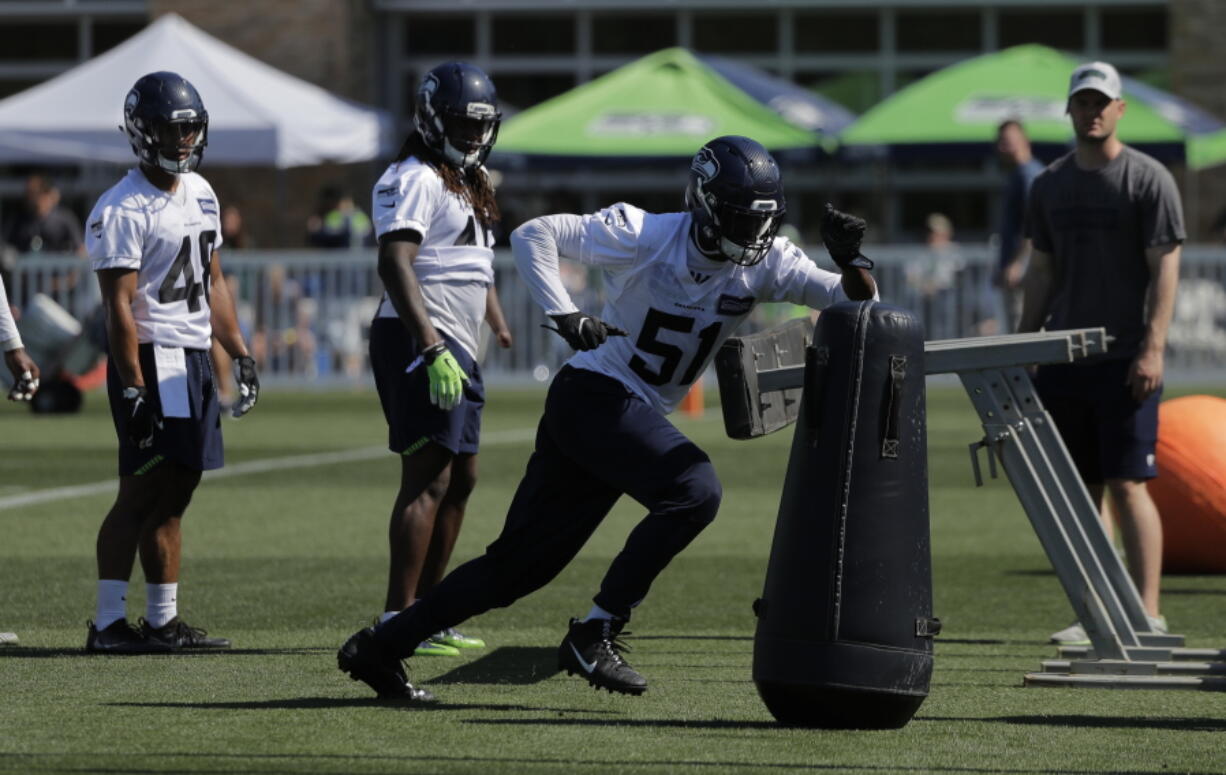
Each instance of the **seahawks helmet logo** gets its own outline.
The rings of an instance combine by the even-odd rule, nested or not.
[[[691,166],[691,171],[695,173],[699,178],[703,182],[709,181],[717,175],[719,171],[719,166],[718,162],[710,148],[704,146],[696,155],[693,160]]]
[[[140,98],[139,92],[134,88],[129,91],[129,92],[125,100],[125,109],[130,111],[132,109],[136,107],[139,102]]]
[[[429,73],[424,78],[419,91],[419,97],[424,101],[429,102],[437,90],[439,83],[437,78],[433,73]]]
[[[1083,81],[1093,77],[1094,78],[1098,78],[1106,81],[1109,77],[1101,70],[1091,68],[1083,71],[1079,76],[1078,80]]]

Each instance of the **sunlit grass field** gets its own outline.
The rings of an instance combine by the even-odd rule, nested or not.
[[[1071,609],[1005,479],[974,487],[966,446],[983,435],[969,402],[956,386],[930,385],[928,409],[935,614],[943,620],[930,695],[907,728],[885,732],[836,732],[780,728],[761,704],[751,679],[753,601],[761,592],[791,431],[744,443],[725,437],[717,406],[700,419],[675,418],[681,428],[710,453],[725,487],[719,519],[664,573],[634,619],[629,661],[650,679],[644,697],[609,696],[555,671],[555,650],[570,616],[586,612],[604,569],[642,513],[634,502],[623,500],[575,562],[551,585],[511,607],[480,616],[463,629],[486,639],[490,647],[455,658],[417,658],[409,663],[416,681],[431,686],[442,702],[430,708],[383,703],[336,670],[334,652],[344,638],[380,611],[385,581],[387,513],[396,489],[397,460],[379,450],[387,433],[374,394],[267,392],[249,418],[224,424],[231,475],[204,481],[184,522],[185,554],[179,605],[187,620],[234,641],[232,652],[131,658],[87,656],[81,651],[94,604],[94,540],[114,488],[0,510],[0,631],[17,631],[21,645],[0,648],[0,772],[353,773],[725,772],[1226,773],[1226,694],[1022,688],[1022,675],[1055,653],[1045,637],[1072,621]],[[113,480],[115,467],[113,431],[103,395],[91,394],[81,415],[37,418],[12,405],[0,407],[0,501],[42,490]],[[491,388],[478,486],[454,560],[470,558],[495,536],[530,450],[543,392]],[[1226,646],[1226,577],[1168,577],[1163,608],[1172,626],[1195,646]],[[128,600],[132,619],[144,612],[143,583],[137,570]],[[274,458],[284,467],[257,472],[242,465]],[[283,461],[329,451],[347,455]]]

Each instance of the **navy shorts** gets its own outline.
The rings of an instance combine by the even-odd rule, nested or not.
[[[1155,456],[1161,388],[1142,402],[1137,403],[1125,381],[1131,364],[1130,358],[1085,364],[1061,364],[1040,367],[1035,382],[1041,400],[1052,417],[1085,483],[1099,484],[1108,479],[1151,479],[1157,476]]]
[[[389,428],[389,449],[398,454],[412,454],[431,440],[455,454],[474,454],[478,452],[481,420],[485,397],[479,365],[450,336],[442,335],[451,353],[469,378],[463,390],[463,399],[453,410],[443,411],[430,402],[427,368],[419,363],[410,373],[405,371],[419,355],[422,348],[398,318],[377,318],[372,324],[370,334],[370,357],[378,394]]]
[[[223,467],[223,448],[219,407],[209,350],[184,349],[190,418],[164,418],[162,429],[155,432],[152,446],[141,450],[127,438],[127,404],[122,397],[123,387],[113,360],[108,358],[107,385],[111,411],[119,442],[119,475],[140,475],[151,471],[164,460],[171,460],[189,469],[201,471],[216,469]],[[139,361],[148,396],[153,405],[160,407],[157,372],[152,343],[139,344]]]

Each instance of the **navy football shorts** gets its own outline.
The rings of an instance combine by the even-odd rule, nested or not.
[[[1052,417],[1085,483],[1098,484],[1108,479],[1151,479],[1157,476],[1155,456],[1161,388],[1142,402],[1137,402],[1125,382],[1132,359],[1119,359],[1085,364],[1059,364],[1040,367],[1035,382],[1041,400]]]
[[[430,402],[427,369],[420,361],[411,371],[405,371],[417,358],[422,349],[398,318],[378,318],[372,323],[370,335],[370,356],[378,394],[389,428],[389,449],[397,454],[410,455],[432,440],[455,454],[474,454],[478,451],[481,419],[485,396],[479,365],[450,336],[440,332],[451,353],[469,378],[463,390],[463,399],[453,410],[443,411]]]
[[[209,350],[184,349],[190,418],[164,418],[162,429],[155,432],[152,446],[141,450],[127,438],[127,404],[122,397],[122,385],[113,359],[108,359],[107,385],[111,411],[119,442],[119,475],[142,475],[153,470],[165,460],[171,460],[189,469],[203,471],[221,468],[223,464],[223,448],[219,407]],[[153,344],[143,343],[139,345],[139,360],[149,401],[155,406],[161,406]]]

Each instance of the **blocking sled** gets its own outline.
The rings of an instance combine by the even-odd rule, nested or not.
[[[758,616],[752,677],[768,709],[781,723],[824,728],[897,728],[906,725],[927,695],[932,667],[932,639],[940,624],[932,616],[922,326],[911,312],[890,305],[867,301],[837,304],[822,312],[806,355],[804,389],[762,597],[754,606]]]

